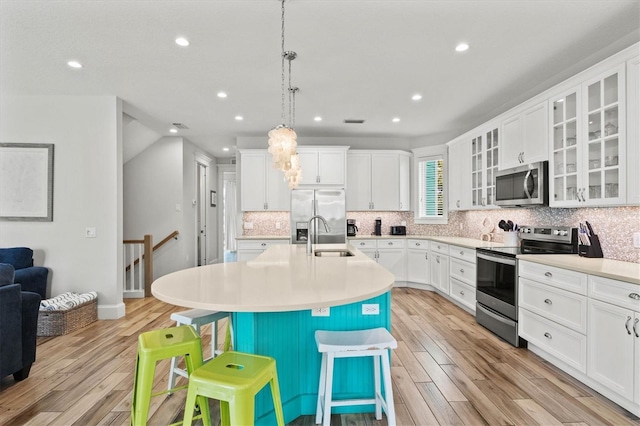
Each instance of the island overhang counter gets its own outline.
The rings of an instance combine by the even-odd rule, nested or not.
[[[391,289],[394,283],[394,276],[356,248],[347,244],[314,245],[314,250],[332,250],[349,251],[353,256],[331,256],[319,257],[307,254],[304,245],[275,245],[252,261],[209,265],[182,270],[158,278],[152,285],[152,294],[162,301],[179,306],[232,312],[234,330],[233,346],[237,351],[267,355],[276,359],[285,419],[287,423],[302,415],[315,414],[319,372],[321,358],[315,345],[314,334],[316,330],[354,330],[381,327],[391,330]],[[373,391],[372,362],[368,359],[344,359],[335,369],[334,392],[337,398],[358,396],[369,398]],[[263,389],[256,399],[256,424],[271,424],[275,421],[270,394]],[[363,407],[341,407],[333,412],[373,412],[372,405]],[[366,312],[362,305],[377,305],[379,313]],[[311,315],[314,308],[330,308],[322,313],[327,316]]]

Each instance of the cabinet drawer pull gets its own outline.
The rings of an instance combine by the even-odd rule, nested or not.
[[[554,275],[550,272],[546,272],[544,275],[547,277],[549,277],[549,278],[553,276]]]
[[[635,293],[631,293],[630,295],[629,293],[629,298],[631,298],[635,300],[640,300],[640,294]]]
[[[548,332],[545,332],[544,334],[544,338],[545,337],[549,339],[552,339],[552,335]]]
[[[547,299],[544,300],[544,304],[545,303],[549,305],[553,304],[552,303],[552,302],[551,300],[547,298]]]
[[[393,246],[395,244],[392,242],[388,242],[389,247],[390,246]]]
[[[267,244],[263,242],[262,244],[261,242],[261,246],[264,247],[267,245]]]
[[[366,244],[364,242],[360,242],[360,245],[363,246]]]
[[[464,273],[464,269],[460,269],[460,272],[463,273]]]
[[[460,295],[463,296],[464,296],[464,291],[460,291]]]
[[[463,253],[465,252],[461,251],[459,252],[461,256],[465,254]]]
[[[636,318],[634,322],[633,328],[635,336],[638,337],[640,337],[640,334],[638,332],[637,326],[640,321],[640,319]]]
[[[630,317],[632,316],[628,316],[627,320],[625,324],[625,328],[626,328],[629,335],[633,334],[632,333],[630,329],[629,328],[629,324],[632,318]]]
[[[415,243],[415,244],[418,248],[420,245],[420,243]]]

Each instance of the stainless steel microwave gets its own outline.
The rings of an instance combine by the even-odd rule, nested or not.
[[[502,207],[527,207],[539,205],[548,205],[548,162],[544,161],[518,167],[497,172],[495,176],[495,204]]]

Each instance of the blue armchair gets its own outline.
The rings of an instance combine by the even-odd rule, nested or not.
[[[13,284],[14,278],[14,269],[12,265],[0,263],[0,379],[12,373],[15,381],[21,381],[28,377],[31,367],[36,357],[36,343],[39,308],[41,298],[39,294],[31,292],[21,291],[21,284]]]
[[[26,247],[16,247],[12,248],[0,248],[0,263],[11,264],[15,271],[15,275],[14,282],[22,285],[21,290],[31,292],[38,293],[42,299],[46,299],[47,286],[47,282],[49,270],[45,267],[33,266],[33,250]]]

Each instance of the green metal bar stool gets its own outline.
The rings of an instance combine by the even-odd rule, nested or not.
[[[220,401],[220,407],[221,425],[241,425],[246,426],[254,424],[254,412],[255,396],[265,385],[270,384],[277,422],[278,426],[284,426],[284,418],[278,382],[275,360],[271,357],[228,351],[214,358],[190,374],[187,398],[185,408],[184,425],[191,425],[196,402],[201,406],[206,405],[199,397],[213,398]],[[211,425],[209,414],[202,410],[203,425],[207,426]]]
[[[157,393],[153,393],[153,384],[157,362],[178,356],[184,356],[187,370],[189,374],[204,364],[201,345],[201,338],[191,326],[184,325],[182,326],[151,331],[140,334],[138,338],[138,352],[134,380],[134,384],[130,423],[134,426],[146,425],[151,397],[169,393],[179,389],[186,389],[187,385]],[[200,398],[198,402],[203,418],[210,418],[208,405],[205,398]]]

